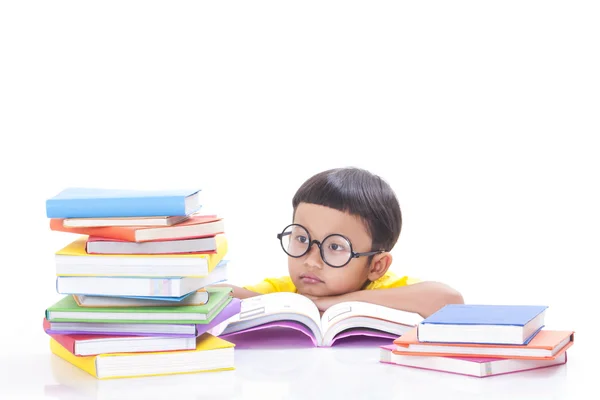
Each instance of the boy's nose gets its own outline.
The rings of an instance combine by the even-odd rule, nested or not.
[[[315,268],[322,269],[324,264],[322,259],[320,253],[319,247],[317,245],[313,245],[308,252],[305,257],[304,264],[305,266]]]

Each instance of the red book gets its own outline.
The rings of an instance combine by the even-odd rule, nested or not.
[[[194,350],[196,347],[196,337],[125,336],[113,335],[81,334],[55,334],[46,333],[55,340],[63,347],[75,356],[86,356],[113,353],[161,352],[165,351]]]
[[[84,227],[65,227],[63,224],[64,219],[50,219],[50,229],[54,231],[66,232],[112,239],[117,239],[132,242],[139,242],[180,239],[208,237],[224,232],[224,223],[223,219],[213,215],[209,216],[193,216],[182,222],[174,225],[157,227],[135,226]]]

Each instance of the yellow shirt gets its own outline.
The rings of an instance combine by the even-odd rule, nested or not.
[[[289,275],[278,278],[268,278],[256,285],[243,286],[245,289],[256,292],[261,294],[265,294],[277,292],[298,292]],[[417,279],[408,277],[408,276],[399,277],[391,272],[387,272],[385,275],[375,281],[370,282],[365,288],[365,290],[372,290],[394,288],[413,284],[420,281]]]

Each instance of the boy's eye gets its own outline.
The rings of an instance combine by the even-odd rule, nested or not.
[[[344,251],[345,249],[345,247],[339,244],[335,243],[331,243],[329,246],[330,249],[334,251]]]
[[[306,236],[298,235],[296,236],[296,240],[303,244],[307,242],[307,240],[308,240]]]

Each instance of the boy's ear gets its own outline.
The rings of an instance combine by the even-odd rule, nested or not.
[[[378,279],[384,275],[388,270],[392,262],[392,256],[390,252],[385,252],[373,256],[373,259],[369,267],[369,272],[368,277],[369,281],[374,281]]]

